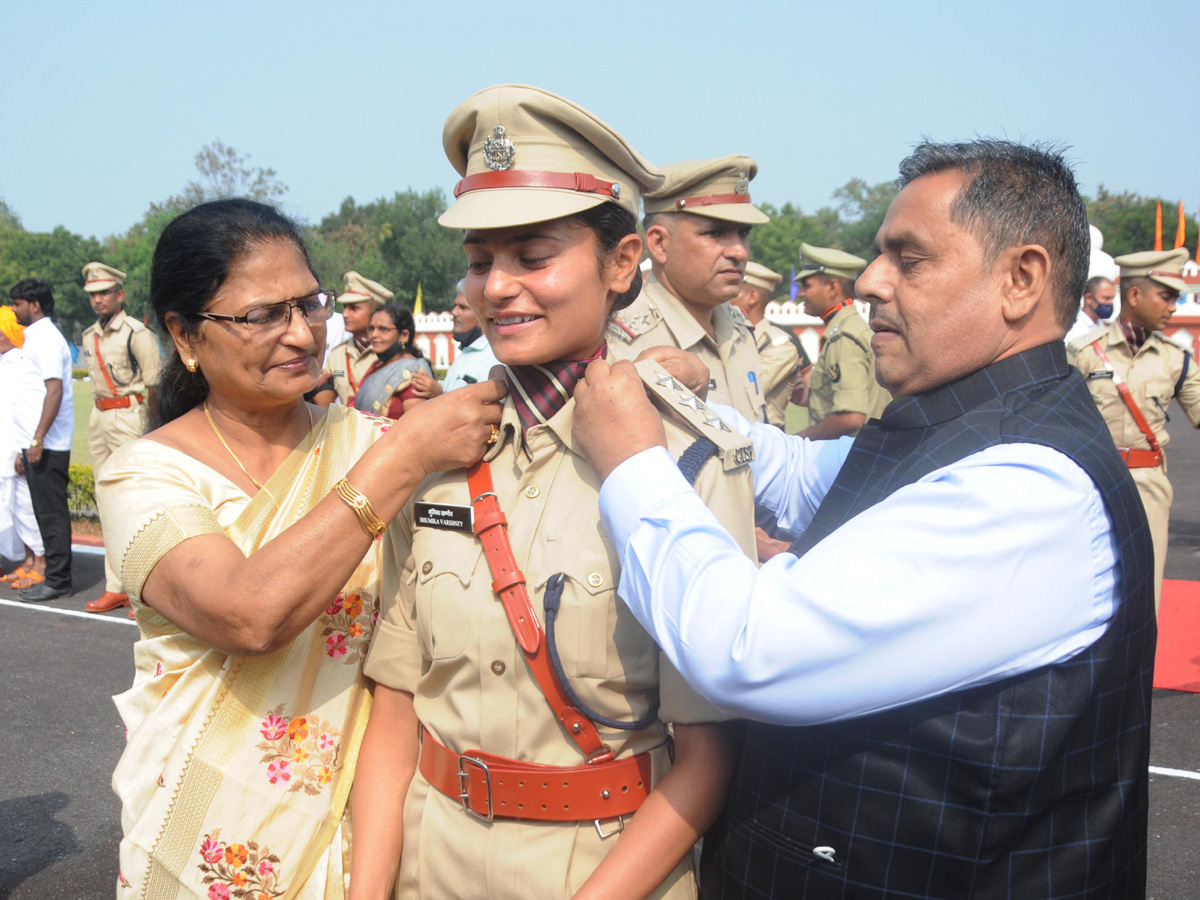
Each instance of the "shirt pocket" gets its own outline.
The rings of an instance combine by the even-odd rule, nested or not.
[[[415,604],[418,639],[423,656],[431,660],[441,660],[461,656],[477,633],[479,618],[479,593],[483,590],[490,592],[490,582],[478,572],[483,550],[472,536],[419,528],[413,542]]]
[[[565,671],[569,677],[613,682],[638,688],[653,687],[657,679],[657,648],[633,615],[618,599],[616,591],[617,571],[606,547],[573,545],[568,536],[563,548],[566,558],[546,570],[551,574],[559,571],[565,576],[560,608],[556,619],[555,642]],[[538,603],[542,602],[548,576],[540,579],[537,588]]]

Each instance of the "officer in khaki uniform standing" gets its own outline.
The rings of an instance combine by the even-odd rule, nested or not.
[[[647,348],[666,345],[694,352],[710,369],[709,398],[732,406],[751,421],[767,422],[766,401],[758,355],[748,321],[730,302],[739,294],[749,254],[749,234],[753,225],[766,223],[770,219],[752,204],[748,186],[758,170],[755,161],[748,156],[734,155],[712,160],[683,162],[664,167],[664,186],[644,195],[646,245],[653,267],[637,301],[614,315],[608,332],[612,359],[636,359]]]
[[[365,896],[390,896],[387,880],[399,864],[396,898],[529,898],[630,895],[670,900],[695,900],[690,847],[720,809],[733,752],[719,712],[692,691],[616,598],[621,571],[597,514],[601,476],[584,461],[573,437],[574,390],[587,366],[602,366],[608,314],[636,295],[641,243],[636,230],[639,189],[658,185],[660,175],[613,130],[576,104],[535,88],[507,85],[482,91],[453,111],[442,141],[461,178],[441,225],[467,231],[467,298],[505,369],[509,388],[500,423],[478,468],[430,478],[413,497],[385,538],[384,608],[364,670],[378,685],[355,776],[355,792],[371,802],[354,807],[354,878]],[[752,500],[749,442],[654,361],[635,365],[662,414],[667,448],[716,515],[733,527],[748,552]],[[596,221],[620,238],[606,251]]]
[[[82,333],[82,349],[89,373],[95,401],[88,423],[89,449],[93,471],[97,474],[114,450],[145,433],[148,422],[148,409],[159,374],[160,354],[157,336],[142,323],[124,314],[124,272],[99,262],[91,262],[83,267],[84,288],[99,319]],[[85,605],[89,612],[102,612],[128,605],[128,598],[106,552],[105,561],[105,593]]]
[[[891,398],[876,380],[874,355],[871,346],[872,331],[854,305],[854,282],[867,264],[865,260],[837,249],[817,247],[801,243],[801,271],[795,275],[807,314],[823,319],[825,328],[821,338],[819,355],[809,379],[809,425],[800,435],[814,439],[829,439],[855,434],[869,418],[879,416]]]
[[[1200,374],[1191,353],[1161,335],[1175,310],[1179,293],[1188,289],[1181,272],[1189,251],[1183,248],[1166,251],[1145,251],[1115,258],[1120,270],[1121,314],[1110,324],[1101,324],[1068,344],[1068,356],[1084,377],[1139,491],[1151,529],[1155,558],[1156,610],[1161,598],[1161,588],[1168,545],[1169,512],[1173,496],[1164,449],[1170,438],[1165,427],[1168,405],[1176,398],[1193,426],[1200,427]]]
[[[350,338],[333,348],[328,357],[325,369],[331,377],[338,400],[344,405],[352,407],[361,381],[378,359],[367,339],[367,328],[372,313],[382,305],[394,300],[394,292],[352,270],[344,275],[345,290],[335,301],[341,305],[345,327]]]
[[[742,288],[734,303],[752,324],[761,367],[769,421],[773,425],[784,428],[786,409],[798,374],[809,365],[809,360],[798,340],[794,335],[771,323],[766,317],[766,306],[782,279],[781,275],[758,263],[750,261],[747,265]]]

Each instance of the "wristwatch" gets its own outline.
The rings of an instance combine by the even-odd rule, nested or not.
[[[40,446],[40,440],[35,437],[30,442],[29,447],[32,448]]]

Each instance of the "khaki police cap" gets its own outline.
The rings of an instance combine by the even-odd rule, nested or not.
[[[771,220],[752,204],[748,186],[757,173],[757,164],[753,158],[743,155],[730,155],[715,159],[680,162],[663,167],[665,181],[661,188],[647,192],[643,199],[646,214],[673,212],[688,212],[716,219],[746,224],[765,224]]]
[[[636,216],[641,192],[661,184],[663,176],[612,128],[585,109],[564,98],[536,87],[509,84],[488,88],[468,98],[450,114],[443,129],[443,144],[447,157],[462,177],[454,189],[455,201],[438,220],[445,227],[467,229],[503,228],[571,216],[610,200]]]
[[[1171,250],[1137,252],[1117,257],[1113,260],[1120,268],[1120,275],[1122,279],[1133,277],[1147,277],[1171,289],[1182,293],[1192,290],[1183,279],[1182,268],[1189,258],[1189,251],[1183,247]]]
[[[755,262],[751,261],[747,263],[743,281],[747,284],[766,291],[769,297],[782,280],[782,276],[767,267]]]
[[[343,305],[369,301],[373,301],[380,304],[391,302],[395,297],[394,293],[376,282],[362,276],[354,271],[345,273],[344,286],[344,292],[336,298],[336,302]]]
[[[814,274],[821,274],[855,280],[867,265],[866,260],[837,249],[816,247],[807,243],[802,243],[800,256],[801,260],[801,269],[792,280],[797,283]]]
[[[125,272],[99,262],[90,262],[82,268],[82,273],[85,280],[84,291],[90,293],[97,293],[107,291],[115,287],[121,287],[127,276]]]

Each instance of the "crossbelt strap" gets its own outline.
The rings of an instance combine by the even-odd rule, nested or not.
[[[94,350],[102,373],[110,391],[114,397],[117,396],[117,390],[112,379],[102,356],[100,348],[100,336],[98,330],[94,335]]]
[[[561,767],[521,761],[473,750],[458,754],[443,746],[423,728],[419,766],[422,775],[433,787],[449,797],[460,800],[468,811],[482,818],[507,818],[546,821],[583,821],[634,814],[651,791],[651,762],[649,752],[593,765]]]
[[[1161,446],[1136,403],[1128,386],[1115,369],[1099,340],[1096,340],[1092,345],[1112,379],[1138,427],[1146,438],[1152,451],[1161,454]]]
[[[593,723],[570,703],[553,671],[546,648],[543,630],[531,603],[523,574],[517,566],[508,535],[507,522],[495,496],[489,463],[481,460],[468,470],[468,484],[474,516],[474,530],[481,542],[493,579],[493,589],[501,601],[510,625],[540,690],[570,736],[580,747],[588,764],[612,760],[613,754],[601,739]]]

